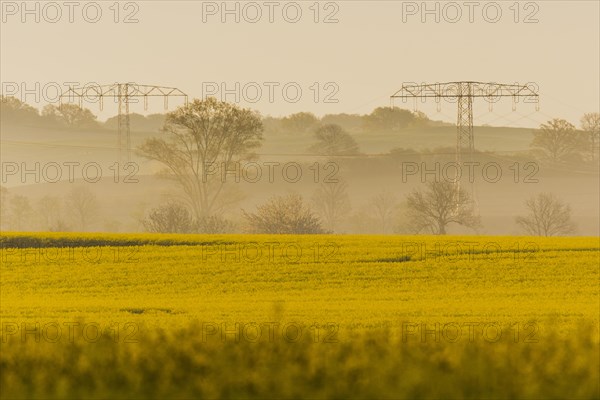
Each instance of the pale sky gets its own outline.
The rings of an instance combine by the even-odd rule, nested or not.
[[[239,23],[235,22],[236,13],[222,15],[224,2],[182,1],[150,1],[120,2],[118,17],[114,1],[78,1],[72,9],[74,22],[69,23],[69,7],[63,2],[26,2],[32,13],[23,15],[22,2],[2,1],[1,49],[0,74],[4,92],[14,89],[14,83],[35,91],[36,82],[49,88],[47,96],[53,97],[51,88],[71,82],[107,84],[121,82],[178,87],[192,97],[202,97],[214,82],[233,91],[225,99],[220,88],[215,96],[234,102],[237,81],[241,105],[259,110],[263,114],[279,116],[301,111],[311,111],[320,116],[329,113],[369,113],[374,107],[390,105],[389,97],[405,82],[442,82],[464,80],[509,83],[535,82],[539,86],[541,110],[537,113],[532,104],[519,104],[513,113],[509,98],[491,112],[483,101],[475,105],[476,124],[532,127],[553,117],[564,118],[577,125],[582,114],[600,110],[600,81],[600,2],[595,1],[487,1],[473,2],[471,23],[468,2],[426,2],[431,14],[422,15],[422,2],[386,1],[345,1],[247,2],[227,2],[229,9],[238,9]],[[456,106],[447,102],[438,115],[432,102],[418,107],[433,118],[455,122]],[[117,113],[114,104],[99,112],[97,104],[88,104],[101,118]],[[47,103],[42,95],[38,101],[30,94],[24,99],[40,109]],[[150,111],[162,112],[162,102],[152,102]],[[131,111],[145,113],[140,104],[131,106]],[[91,23],[99,9],[103,12],[97,23]],[[256,86],[263,92],[255,103],[250,102],[257,96]],[[452,23],[458,9],[462,14],[457,23]],[[297,23],[292,23],[298,9],[302,12]],[[130,13],[134,23],[121,22]],[[258,9],[263,16],[252,24]],[[413,103],[395,103],[411,109]],[[14,96],[24,98],[24,92],[20,89]],[[295,96],[298,86],[303,94]]]

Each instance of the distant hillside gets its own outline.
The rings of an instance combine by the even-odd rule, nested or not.
[[[353,134],[363,153],[386,153],[395,147],[410,148],[417,150],[432,149],[440,147],[456,147],[456,126],[438,126],[436,127],[408,128],[396,133],[372,131]],[[494,127],[474,127],[475,143],[476,150],[482,151],[513,152],[528,151],[533,136],[532,130],[528,128]],[[309,134],[292,136],[288,135],[277,136],[272,134],[268,136],[260,152],[267,153],[303,153],[313,142],[313,137]]]
[[[118,153],[117,148],[118,138],[117,131],[103,128],[80,130],[70,130],[32,126],[3,126],[1,135],[2,143],[1,155],[3,160],[19,162],[80,161],[94,161],[106,165],[117,160]],[[355,139],[359,143],[361,152],[368,154],[382,154],[398,147],[420,150],[444,147],[454,147],[456,142],[456,127],[439,126],[403,130],[396,133],[382,132],[365,132],[354,134]],[[475,127],[475,146],[479,151],[518,152],[528,150],[532,137],[532,129],[501,127]],[[265,140],[258,154],[305,154],[314,140],[312,134],[295,135],[271,133],[265,136]],[[134,149],[148,138],[162,135],[159,131],[131,130],[131,142]],[[144,164],[145,160],[135,157],[134,161]]]

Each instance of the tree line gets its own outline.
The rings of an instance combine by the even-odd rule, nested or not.
[[[355,117],[346,115],[326,116],[320,120],[310,113],[299,113],[277,120],[265,118],[255,111],[211,98],[203,100],[196,99],[165,115],[160,136],[148,138],[136,151],[139,155],[162,165],[161,177],[176,182],[182,194],[150,211],[143,220],[143,225],[148,231],[165,232],[228,232],[234,225],[223,216],[240,201],[241,196],[237,188],[220,179],[221,173],[233,164],[257,159],[256,153],[265,139],[265,131],[279,124],[289,131],[313,134],[314,144],[308,149],[316,154],[332,157],[359,155],[360,151],[356,140],[343,126],[350,127]],[[480,228],[480,219],[468,193],[450,182],[430,182],[425,189],[415,191],[406,196],[404,218],[400,228],[391,225],[399,203],[392,193],[379,193],[370,202],[368,215],[354,214],[355,221],[376,221],[382,233],[396,232],[446,234],[448,226],[455,224],[474,229]],[[254,211],[242,210],[244,231],[259,233],[337,233],[340,220],[347,217],[351,209],[347,181],[341,178],[335,182],[321,184],[308,202],[301,195],[274,196]],[[534,131],[531,147],[541,160],[556,164],[582,157],[596,161],[600,119],[597,112],[583,115],[581,131],[565,120],[553,119]],[[574,230],[570,222],[570,208],[551,194],[543,193],[526,202],[531,215],[517,218],[516,222],[527,231],[539,234],[566,234]],[[381,107],[360,119],[373,129],[402,129],[429,123],[426,116],[397,108]],[[40,117],[68,121],[92,121],[91,112],[72,105],[47,106]],[[35,109],[13,98],[1,104],[13,110],[13,114],[30,115]],[[13,219],[19,220],[27,208],[19,198],[11,200]],[[548,215],[562,217],[561,228],[548,228],[546,222],[538,222]],[[85,218],[81,215],[76,225],[80,229],[85,229]],[[207,165],[218,170],[207,173]]]
[[[364,115],[354,114],[329,114],[319,118],[308,112],[301,112],[278,118],[267,116],[261,118],[265,134],[281,134],[286,135],[311,134],[319,125],[335,125],[346,131],[353,133],[369,131],[395,132],[408,128],[427,126],[448,125],[442,122],[429,120],[423,112],[413,112],[395,107],[378,107],[369,114]],[[73,103],[65,103],[61,105],[49,104],[40,110],[14,97],[0,95],[0,110],[3,124],[22,124],[45,127],[50,126],[61,127],[65,129],[117,129],[118,116],[112,117],[103,122],[99,121],[96,115],[89,109]],[[135,131],[155,132],[160,130],[165,122],[166,114],[150,114],[146,116],[135,113],[130,113],[130,125]]]

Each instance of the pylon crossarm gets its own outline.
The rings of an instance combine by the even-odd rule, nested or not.
[[[531,85],[505,84],[466,81],[464,82],[452,82],[429,84],[403,84],[401,89],[394,93],[391,98],[407,99],[416,97],[421,98],[451,98],[460,96],[459,92],[461,87],[468,86],[471,88],[471,93],[462,96],[487,98],[506,97],[533,97],[537,99],[538,95],[535,90]]]
[[[118,118],[117,116],[118,134],[119,164],[121,163],[124,150],[126,151],[127,161],[131,161],[130,111],[129,106],[131,98],[143,98],[144,108],[146,111],[148,107],[148,97],[162,97],[164,101],[164,108],[168,110],[168,101],[169,97],[183,97],[186,106],[188,102],[188,96],[179,89],[172,87],[149,85],[139,85],[135,83],[116,83],[107,85],[88,85],[81,87],[71,86],[58,97],[61,106],[64,98],[72,99],[77,98],[81,108],[83,100],[99,103],[100,110],[104,110],[104,98],[113,98],[117,100],[118,106]]]

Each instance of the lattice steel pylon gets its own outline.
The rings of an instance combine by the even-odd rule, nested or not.
[[[459,95],[457,99],[458,105],[457,132],[456,157],[456,162],[461,162],[461,156],[464,148],[467,150],[471,159],[474,149],[473,123],[472,94],[472,89],[471,85],[461,85],[459,89]]]
[[[59,100],[62,106],[64,98],[69,98],[70,100],[77,99],[81,108],[83,101],[94,102],[98,102],[101,111],[104,109],[104,98],[113,98],[117,100],[118,104],[118,149],[119,153],[118,158],[120,164],[123,159],[123,153],[126,153],[126,158],[127,162],[131,161],[130,106],[131,98],[143,98],[144,102],[144,110],[148,110],[148,97],[163,97],[164,101],[164,109],[168,110],[168,99],[171,97],[182,97],[186,105],[188,98],[185,93],[176,88],[151,85],[140,85],[133,83],[116,83],[111,85],[89,85],[81,87],[70,87],[60,95]]]
[[[434,98],[439,107],[441,99],[445,98],[458,103],[456,154],[457,163],[462,161],[462,154],[465,150],[472,156],[474,148],[473,121],[473,99],[478,97],[487,99],[490,108],[503,97],[512,97],[514,111],[518,98],[525,98],[536,105],[536,110],[539,110],[539,96],[533,84],[520,85],[516,84],[504,84],[467,81],[454,82],[429,84],[403,84],[402,88],[390,96],[392,103],[397,97],[405,101],[410,98],[415,100],[420,99]]]
[[[415,101],[422,99],[434,98],[439,111],[441,99],[447,99],[452,102],[456,101],[458,106],[456,149],[455,160],[459,167],[463,161],[465,151],[470,162],[472,160],[474,149],[473,110],[473,100],[478,97],[486,99],[491,110],[494,103],[505,97],[512,97],[514,111],[519,98],[525,98],[524,102],[534,103],[536,110],[539,110],[539,96],[534,84],[504,84],[469,81],[454,82],[427,84],[421,84],[411,83],[403,84],[401,89],[394,93],[390,98],[393,107],[393,100],[398,98],[404,101],[411,98]],[[460,182],[457,178],[455,181],[457,193],[460,189]],[[471,189],[473,193],[473,185]]]

